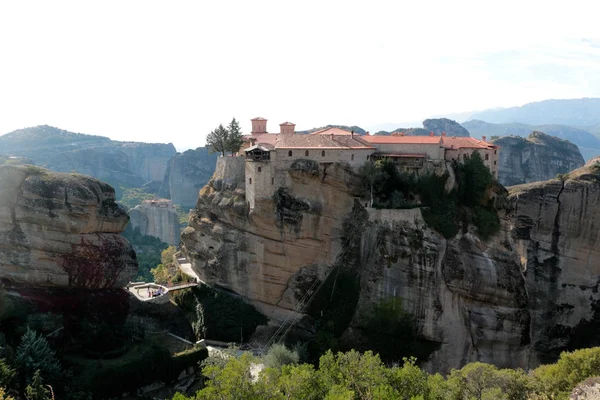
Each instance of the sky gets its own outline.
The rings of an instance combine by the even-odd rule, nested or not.
[[[282,121],[295,122],[298,130],[331,124],[359,125],[367,130],[412,125],[417,127],[424,118],[499,107],[508,107],[551,98],[600,97],[600,29],[597,23],[598,8],[593,1],[423,1],[282,0],[200,1],[104,0],[100,1],[0,1],[0,135],[24,127],[46,124],[70,131],[107,136],[116,140],[174,143],[179,151],[204,145],[206,135],[219,124],[238,118],[245,133],[250,130],[250,118],[260,116],[268,119],[268,131],[277,132]]]

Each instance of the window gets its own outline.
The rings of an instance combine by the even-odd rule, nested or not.
[[[497,165],[497,161],[494,161],[494,165]]]
[[[497,154],[497,150],[494,150],[494,154]]]
[[[249,178],[249,184],[252,184],[252,178]]]
[[[488,161],[489,159],[489,154],[485,154],[485,160]]]
[[[368,155],[367,154],[366,159],[369,160],[370,156]]]
[[[258,172],[261,172],[261,168],[260,165],[258,168]]]
[[[274,185],[274,179],[272,176],[271,180],[271,184]]]
[[[291,157],[292,155],[292,151],[290,151],[292,150],[288,151],[288,156]]]
[[[309,155],[309,150],[306,150],[305,152],[305,156],[308,157]]]
[[[354,158],[354,154],[351,154],[351,159],[353,162]]]
[[[325,157],[325,152],[324,149],[321,153],[322,157]]]

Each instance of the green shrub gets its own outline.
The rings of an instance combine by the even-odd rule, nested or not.
[[[279,369],[285,365],[292,364],[297,364],[299,361],[299,357],[298,353],[286,348],[286,346],[282,344],[273,344],[269,349],[264,358],[264,363],[266,367],[271,368],[277,368]]]

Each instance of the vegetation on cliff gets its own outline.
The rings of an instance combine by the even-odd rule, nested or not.
[[[353,350],[345,353],[335,353],[330,351],[323,355],[315,365],[294,363],[265,368],[254,379],[251,371],[255,364],[261,361],[248,353],[230,359],[225,363],[207,363],[203,370],[203,375],[209,379],[204,388],[190,398],[178,393],[172,400],[228,398],[249,399],[404,399],[449,400],[491,399],[502,400],[551,399],[566,400],[577,384],[600,373],[600,348],[590,348],[562,354],[557,363],[541,366],[529,373],[519,369],[501,369],[492,365],[478,362],[470,363],[458,370],[454,370],[445,377],[439,374],[429,374],[418,367],[414,358],[405,358],[402,365],[386,366],[377,355],[370,352],[360,353]]]
[[[496,211],[487,197],[487,191],[494,186],[494,179],[478,152],[474,152],[472,156],[465,159],[463,163],[455,162],[452,167],[458,184],[448,192],[445,187],[450,173],[438,175],[432,173],[421,176],[405,172],[400,172],[392,161],[385,160],[374,163],[369,162],[362,167],[359,172],[375,208],[421,208],[425,220],[429,226],[448,238],[455,236],[461,228],[466,231],[470,223],[476,226],[478,235],[485,239],[497,232],[500,226]]]
[[[218,152],[224,156],[226,152],[230,152],[233,154],[238,152],[243,142],[241,129],[237,121],[234,117],[226,128],[221,124],[214,130],[209,133],[206,139],[206,144],[209,148],[211,152]]]

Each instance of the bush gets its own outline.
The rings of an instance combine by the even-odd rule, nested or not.
[[[264,363],[266,367],[273,368],[277,368],[279,369],[285,365],[292,364],[297,364],[299,361],[299,354],[287,348],[282,344],[273,344],[269,349],[267,353],[264,357]]]

